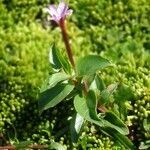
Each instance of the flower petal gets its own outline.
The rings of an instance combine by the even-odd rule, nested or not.
[[[66,15],[66,13],[68,9],[68,5],[63,2],[62,2],[60,3],[59,4],[57,10],[57,12],[61,18],[65,17]]]
[[[45,8],[46,12],[48,12],[50,14],[51,18],[51,20],[53,20],[57,22],[58,24],[61,19],[65,19],[66,16],[72,14],[73,11],[70,9],[69,9],[67,4],[62,0],[59,4],[57,8],[55,5],[49,5],[49,6],[46,10]]]
[[[55,5],[50,5],[48,9],[49,9],[50,16],[51,15],[54,16],[52,15],[57,15],[57,9]]]

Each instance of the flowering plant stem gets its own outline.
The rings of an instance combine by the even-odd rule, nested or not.
[[[108,60],[98,55],[89,55],[78,59],[75,65],[71,48],[69,41],[67,32],[65,24],[65,18],[72,13],[72,10],[68,8],[68,5],[62,1],[57,6],[51,4],[47,10],[51,16],[51,20],[53,20],[59,25],[65,45],[68,57],[68,59],[53,45],[51,49],[50,56],[50,63],[53,71],[44,84],[41,89],[41,94],[39,102],[39,108],[41,113],[45,110],[51,108],[55,106],[64,100],[72,100],[75,110],[75,115],[73,115],[70,124],[70,130],[72,142],[77,142],[78,140],[81,128],[85,120],[89,121],[94,124],[99,126],[101,129],[101,131],[112,137],[128,149],[133,149],[134,146],[130,140],[125,136],[129,134],[128,128],[126,125],[119,117],[115,112],[119,112],[119,109],[116,110],[116,105],[115,101],[112,102],[111,96],[116,89],[119,83],[112,84],[107,87],[105,85],[99,74],[101,70],[112,65]],[[110,104],[112,106],[109,111]]]
[[[62,36],[64,41],[67,52],[67,54],[73,68],[75,69],[75,65],[72,52],[68,37],[67,31],[66,30],[65,23],[64,19],[61,19],[59,23],[59,25],[61,29]]]

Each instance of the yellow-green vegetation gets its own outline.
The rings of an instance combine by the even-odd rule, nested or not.
[[[2,0],[0,3],[0,88],[0,133],[3,133],[8,140],[11,139],[13,142],[25,140],[29,140],[41,144],[49,144],[54,141],[58,141],[70,149],[69,134],[66,127],[68,120],[67,115],[72,113],[72,105],[68,102],[63,103],[52,109],[47,110],[41,116],[38,111],[38,102],[39,90],[43,81],[50,71],[48,56],[50,46],[54,41],[59,48],[64,48],[59,29],[52,23],[46,21],[46,16],[43,12],[43,8],[53,1],[51,0]],[[114,82],[118,82],[125,85],[117,90],[113,98],[118,102],[123,101],[127,102],[126,110],[123,109],[125,116],[120,117],[129,124],[130,133],[129,137],[137,147],[149,140],[150,136],[150,47],[150,1],[146,0],[137,1],[137,0],[84,0],[69,0],[70,6],[74,11],[67,24],[70,38],[76,60],[79,55],[84,55],[88,53],[97,53],[110,60],[115,64],[114,68],[108,69],[101,73],[102,77],[108,85]],[[99,149],[103,150],[120,149],[116,142],[109,137],[104,136],[97,127],[86,123],[78,143],[74,145],[74,149]]]

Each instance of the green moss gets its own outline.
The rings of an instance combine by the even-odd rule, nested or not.
[[[138,93],[136,98],[132,103],[133,108],[132,109],[129,113],[128,117],[128,121],[130,124],[131,131],[130,135],[134,142],[138,145],[143,141],[149,140],[150,136],[149,122],[150,118],[150,90],[148,88],[138,89],[138,88],[136,89],[137,93]]]
[[[4,30],[0,27],[0,58],[1,56],[0,63],[0,102],[2,106],[0,109],[1,119],[1,127],[0,125],[1,132],[8,132],[6,127],[10,124],[14,124],[16,129],[16,121],[20,125],[19,127],[21,130],[24,125],[19,122],[25,122],[29,119],[27,114],[29,110],[31,111],[33,116],[38,115],[38,111],[37,100],[40,86],[50,70],[49,66],[48,57],[47,55],[49,50],[50,42],[49,34],[44,30],[43,30],[39,24],[32,23],[28,27],[21,23],[13,27]],[[32,104],[36,106],[32,108]],[[34,110],[36,113],[35,115]],[[22,120],[19,119],[22,118]]]

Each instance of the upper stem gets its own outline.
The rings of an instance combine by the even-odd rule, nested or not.
[[[68,37],[68,35],[65,27],[65,23],[64,19],[61,19],[59,23],[59,27],[60,26],[63,38],[67,52],[67,54],[71,63],[71,64],[75,70],[75,65],[72,52]]]

